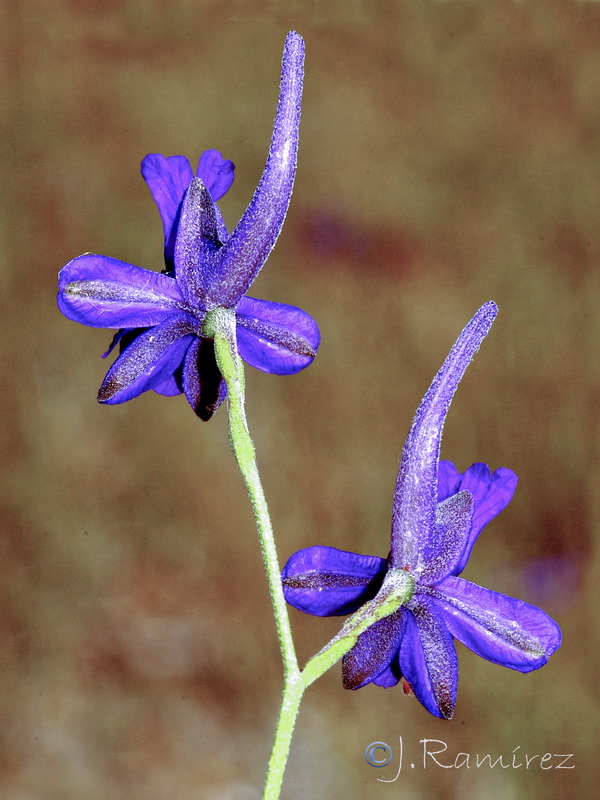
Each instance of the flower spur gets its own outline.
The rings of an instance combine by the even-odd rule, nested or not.
[[[454,394],[468,364],[489,331],[498,309],[491,301],[483,306],[466,326],[420,404],[402,453],[393,502],[391,548],[387,560],[316,545],[293,554],[281,572],[287,603],[309,614],[324,616],[352,613],[374,598],[388,599],[395,583],[406,585],[399,572],[407,572],[413,581],[408,600],[365,630],[343,659],[344,688],[357,689],[369,683],[391,688],[402,679],[432,715],[450,719],[454,710],[458,678],[458,665],[454,638],[489,661],[524,672],[540,668],[561,643],[559,626],[539,608],[484,588],[458,577],[464,568],[480,530],[510,502],[518,480],[512,471],[501,467],[492,474],[486,465],[477,463],[460,475],[452,463],[439,460],[443,424]]]
[[[109,257],[87,253],[71,261],[59,273],[58,307],[68,318],[93,327],[120,328],[110,349],[118,342],[121,352],[109,370],[97,395],[101,403],[120,404],[150,389],[167,396],[184,392],[194,411],[204,420],[209,419],[225,397],[227,388],[216,364],[212,339],[202,326],[208,312],[219,307],[235,310],[238,353],[248,364],[274,374],[294,374],[311,363],[319,345],[319,330],[311,316],[294,306],[246,297],[246,293],[270,253],[280,233],[290,201],[296,168],[303,76],[304,43],[296,32],[289,32],[284,48],[279,99],[268,157],[257,189],[233,233],[229,237],[216,201],[231,187],[234,165],[214,149],[203,153],[195,177],[186,158],[179,156],[167,158],[153,153],[142,161],[142,172],[160,212],[165,235],[165,273],[157,273]]]

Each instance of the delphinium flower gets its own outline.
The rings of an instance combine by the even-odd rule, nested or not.
[[[561,634],[557,624],[537,607],[481,587],[460,577],[481,529],[510,502],[518,479],[512,471],[503,467],[492,474],[485,464],[477,463],[461,474],[451,462],[439,460],[443,424],[452,398],[468,364],[488,332],[498,310],[491,301],[483,306],[464,329],[420,404],[402,452],[393,503],[390,552],[387,559],[320,546],[306,548],[291,556],[282,572],[285,596],[289,604],[307,613],[320,616],[350,614],[377,597],[388,598],[396,576],[403,570],[412,578],[409,600],[365,630],[342,660],[344,688],[357,689],[371,683],[390,688],[402,680],[406,692],[411,689],[427,710],[438,717],[451,718],[454,709],[458,679],[458,666],[454,638],[487,660],[525,673],[543,666],[560,644]]]
[[[225,397],[226,386],[215,361],[213,342],[202,326],[208,312],[219,307],[235,310],[237,347],[244,361],[268,373],[293,374],[310,364],[319,345],[319,331],[312,317],[295,306],[251,298],[245,295],[270,253],[280,233],[290,201],[296,168],[303,77],[304,45],[301,36],[291,31],[285,41],[279,98],[269,153],[262,176],[248,207],[230,237],[216,202],[232,186],[234,166],[215,149],[203,153],[195,177],[186,157],[151,154],[142,161],[142,173],[158,206],[164,227],[166,270],[161,274],[105,256],[86,253],[71,261],[59,273],[58,308],[69,318],[85,325],[119,329],[110,349],[118,343],[121,351],[105,377],[97,396],[101,403],[120,404],[150,389],[167,396],[184,392],[194,411],[204,420],[209,419]]]

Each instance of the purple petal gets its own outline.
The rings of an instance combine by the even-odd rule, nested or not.
[[[165,258],[169,264],[172,260],[179,211],[181,203],[185,192],[194,176],[188,159],[183,156],[171,156],[167,158],[159,154],[148,154],[141,163],[141,173],[148,186],[157,205],[163,222],[165,249]]]
[[[237,327],[237,342],[240,355],[249,364],[268,373],[280,374],[294,374],[309,365],[315,356],[320,340],[320,334],[316,323],[310,315],[298,308],[289,305],[244,297],[239,302],[236,313]]]
[[[400,650],[399,661],[401,671],[419,700],[432,715],[448,719],[453,716],[458,679],[458,662],[452,638],[445,625],[445,616],[435,607],[435,602],[419,593],[413,599],[408,605],[410,612]]]
[[[378,621],[361,634],[353,648],[343,657],[342,666],[343,684],[345,689],[356,690],[371,682],[375,681],[381,674],[387,671],[398,652],[406,626],[408,614],[405,609],[401,608],[392,614]]]
[[[483,528],[509,504],[515,491],[518,481],[518,477],[512,470],[505,468],[499,468],[491,476],[489,468],[486,464],[476,463],[460,476],[457,485],[457,491],[467,489],[474,497],[474,508],[473,519],[470,534],[460,561],[453,570],[453,574],[457,575],[461,573],[469,558],[474,544]]]
[[[366,556],[325,546],[314,546],[299,551],[291,556],[282,570],[282,579],[286,601],[291,605],[306,613],[318,616],[328,616],[348,614],[357,610],[361,605],[375,596],[380,587],[387,568],[387,560],[373,556]]]
[[[182,393],[183,390],[179,376],[179,369],[174,374],[169,376],[164,380],[157,384],[152,386],[153,391],[163,396],[176,396]]]
[[[218,150],[210,149],[203,152],[199,161],[196,176],[200,178],[207,188],[215,202],[225,195],[231,186],[234,180],[234,173],[235,167],[233,162],[224,158]]]
[[[195,307],[204,305],[208,287],[215,269],[221,244],[219,233],[217,211],[216,206],[205,186],[199,178],[193,178],[186,192],[181,210],[174,253],[175,274],[178,282],[187,300]]]
[[[226,384],[219,371],[214,352],[214,342],[204,339],[196,339],[187,351],[183,367],[183,386],[187,399],[195,413],[204,421],[208,421],[212,416],[226,396]]]
[[[223,158],[218,150],[207,150],[201,155],[196,173],[206,186],[212,198],[215,203],[228,191],[234,181],[234,163]],[[228,232],[219,208],[215,205],[215,211],[220,241],[224,244],[228,239]]]
[[[497,313],[497,307],[492,301],[482,306],[461,333],[418,408],[402,453],[394,497],[392,517],[392,537],[390,566],[401,568],[408,565],[413,572],[423,568],[423,550],[429,537],[434,535],[437,503],[438,465],[443,425],[452,399],[465,370],[488,332]]]
[[[149,328],[137,328],[133,329],[121,329],[115,334],[111,343],[108,349],[101,357],[105,358],[109,355],[117,344],[119,344],[121,354],[134,341],[145,332]],[[164,396],[176,396],[182,393],[181,377],[180,370],[176,370],[176,372],[157,384],[152,386],[153,391]]]
[[[457,487],[460,477],[458,470],[454,464],[447,460],[440,460],[438,470],[438,502],[441,502],[457,492]]]
[[[495,471],[488,483],[476,480],[477,473],[483,466],[489,474],[489,470],[486,465],[474,464],[464,475],[460,485],[460,489],[467,489],[473,494],[475,504],[473,528],[479,533],[483,527],[503,510],[509,504],[516,489],[518,478],[514,472],[507,468],[500,468]]]
[[[451,575],[434,589],[426,590],[436,600],[438,608],[442,609],[446,625],[452,635],[480,656],[494,663],[524,672],[537,669],[545,664],[549,657],[561,644],[561,634],[558,625],[541,610],[522,601],[497,593]]]
[[[473,498],[470,492],[463,490],[451,496],[437,506],[436,523],[434,530],[422,550],[422,558],[423,568],[420,574],[415,573],[420,583],[433,584],[450,574],[455,567],[462,555],[471,530],[473,511]]]
[[[85,254],[72,260],[59,273],[58,305],[61,312],[71,319],[89,326],[112,328],[133,328],[157,325],[187,307],[175,280],[163,274],[141,268],[109,257],[92,254]]]
[[[391,660],[391,661],[388,667],[373,679],[373,683],[383,688],[391,688],[397,685],[402,677],[398,659],[398,654]]]
[[[215,280],[211,287],[211,299],[218,304],[233,307],[247,290],[264,264],[280,233],[291,197],[296,168],[303,77],[304,45],[302,37],[292,31],[287,35],[283,56],[279,99],[269,153],[261,179],[250,203],[232,235],[224,247],[223,257]]]
[[[196,328],[193,322],[181,317],[175,317],[140,334],[120,355],[109,370],[98,393],[98,400],[103,403],[112,404],[122,403],[150,389],[162,386],[181,366],[188,348],[194,339]]]

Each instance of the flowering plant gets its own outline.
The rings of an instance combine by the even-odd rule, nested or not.
[[[118,329],[108,353],[118,344],[120,352],[99,389],[98,400],[110,404],[125,402],[150,389],[167,396],[183,393],[199,418],[208,420],[227,396],[230,442],[249,495],[257,527],[283,664],[284,688],[263,798],[278,799],[300,702],[307,687],[342,658],[345,688],[357,689],[371,682],[388,688],[402,680],[432,714],[450,719],[454,709],[458,677],[455,638],[488,660],[525,672],[541,667],[560,644],[559,627],[541,610],[459,578],[481,529],[508,504],[518,481],[510,469],[491,470],[478,462],[462,474],[449,462],[440,460],[442,429],[453,395],[471,359],[489,331],[498,310],[492,301],[483,305],[461,333],[417,410],[402,454],[393,503],[390,553],[386,559],[316,545],[293,554],[281,573],[271,523],[245,415],[245,394],[242,360],[264,371],[279,374],[297,373],[313,361],[319,345],[319,331],[313,318],[297,307],[250,298],[246,293],[277,241],[290,201],[296,169],[305,43],[295,31],[288,34],[284,47],[279,100],[269,152],[263,174],[247,209],[230,237],[216,203],[232,185],[235,165],[214,149],[203,152],[195,175],[185,157],[151,154],[142,161],[142,172],[160,212],[163,225],[165,269],[161,274],[104,256],[87,253],[72,260],[60,271],[58,305],[65,316],[82,324]],[[351,614],[336,636],[300,669],[295,650],[286,603],[317,616]]]

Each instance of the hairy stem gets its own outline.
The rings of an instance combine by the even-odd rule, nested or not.
[[[290,749],[292,737],[301,701],[306,688],[338,661],[353,647],[361,633],[375,622],[392,613],[414,593],[414,580],[407,572],[391,569],[376,598],[366,604],[346,621],[337,635],[318,653],[309,660],[303,672],[299,670],[280,574],[280,568],[268,509],[258,470],[254,445],[250,436],[246,418],[243,368],[237,352],[235,329],[235,314],[233,310],[219,307],[209,312],[204,321],[203,334],[214,340],[215,354],[219,369],[226,382],[228,391],[229,429],[230,443],[249,495],[256,523],[283,663],[284,683],[282,698],[264,789],[263,800],[278,800]]]
[[[235,329],[235,311],[218,307],[207,315],[204,326],[205,331],[214,337],[215,355],[219,369],[226,382],[228,391],[229,431],[230,444],[244,481],[250,499],[258,533],[261,551],[273,609],[285,676],[298,674],[298,664],[280,576],[280,569],[269,512],[258,470],[254,445],[249,433],[245,411],[243,368],[237,352]]]

